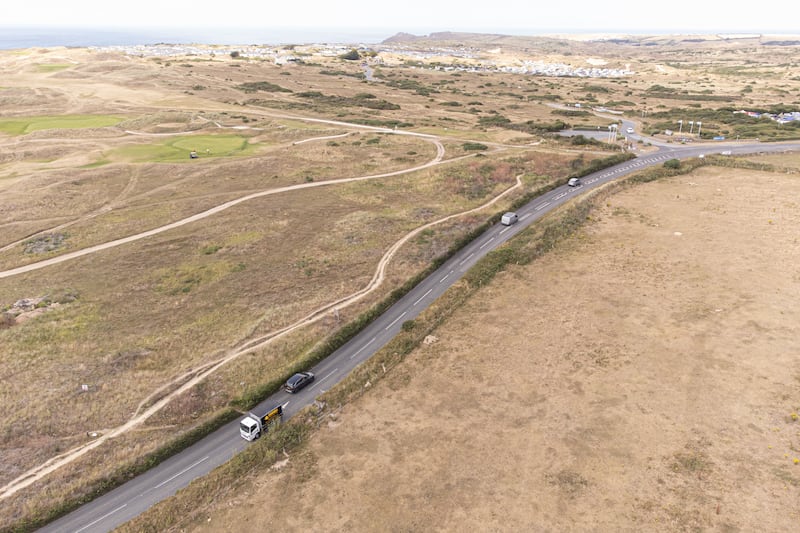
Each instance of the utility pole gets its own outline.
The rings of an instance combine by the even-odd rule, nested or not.
[[[694,121],[689,121],[690,127],[690,134],[694,133],[693,132]]]
[[[697,121],[699,122],[697,122],[698,128],[698,136],[699,138],[700,134],[702,122]]]
[[[682,132],[682,130],[683,120],[678,120],[679,126],[679,134],[683,133]]]

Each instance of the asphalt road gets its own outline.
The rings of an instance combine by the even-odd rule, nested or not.
[[[586,176],[579,187],[561,186],[533,200],[518,210],[519,222],[511,226],[495,225],[473,241],[420,283],[376,320],[333,354],[311,369],[317,377],[312,384],[294,395],[279,391],[252,410],[259,414],[279,404],[284,405],[284,417],[289,418],[313,401],[319,395],[341,381],[357,366],[369,358],[393,338],[401,329],[403,322],[413,319],[443,293],[480,259],[552,210],[585,191],[615,179],[673,158],[681,159],[729,151],[733,154],[792,151],[800,150],[800,143],[764,145],[722,144],[679,146],[664,145],[660,150]],[[41,529],[46,532],[74,532],[96,533],[109,531],[133,518],[230,459],[249,444],[238,435],[239,420],[235,420],[152,469]]]

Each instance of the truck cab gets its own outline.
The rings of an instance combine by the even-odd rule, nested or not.
[[[259,422],[249,416],[240,421],[240,436],[248,441],[252,441],[256,439],[260,434],[261,431]]]
[[[248,441],[252,441],[260,437],[262,433],[266,433],[271,425],[277,423],[282,419],[283,409],[283,405],[277,405],[261,416],[256,415],[251,412],[245,418],[240,421],[240,436]]]

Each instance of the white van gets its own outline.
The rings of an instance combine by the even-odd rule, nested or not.
[[[518,215],[513,212],[508,212],[501,216],[501,224],[508,226],[512,225],[518,221]]]
[[[581,185],[582,183],[580,179],[581,178],[570,178],[568,182],[568,186],[571,187],[577,187]]]

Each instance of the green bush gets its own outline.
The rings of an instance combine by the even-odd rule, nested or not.
[[[361,58],[360,54],[359,53],[356,49],[351,49],[350,51],[346,53],[339,56],[342,59],[350,61],[360,60]]]
[[[499,114],[495,114],[495,115],[479,117],[478,121],[478,125],[484,127],[505,127],[509,124],[511,124],[511,120]]]
[[[468,151],[474,151],[476,150],[481,151],[488,150],[488,146],[480,143],[474,142],[467,142],[462,144],[463,150]]]
[[[291,90],[269,82],[263,81],[258,82],[248,82],[238,85],[236,88],[245,92],[246,93],[252,93],[260,91],[269,92],[292,92]]]
[[[403,322],[401,327],[403,332],[404,331],[411,331],[415,326],[416,325],[414,320],[408,320],[404,322]]]
[[[318,91],[307,91],[305,92],[297,93],[297,96],[304,98],[311,99],[320,104],[328,105],[339,108],[342,107],[356,107],[379,110],[399,110],[401,106],[381,99],[377,99],[375,96],[368,93],[360,93],[353,97],[326,95]]]

